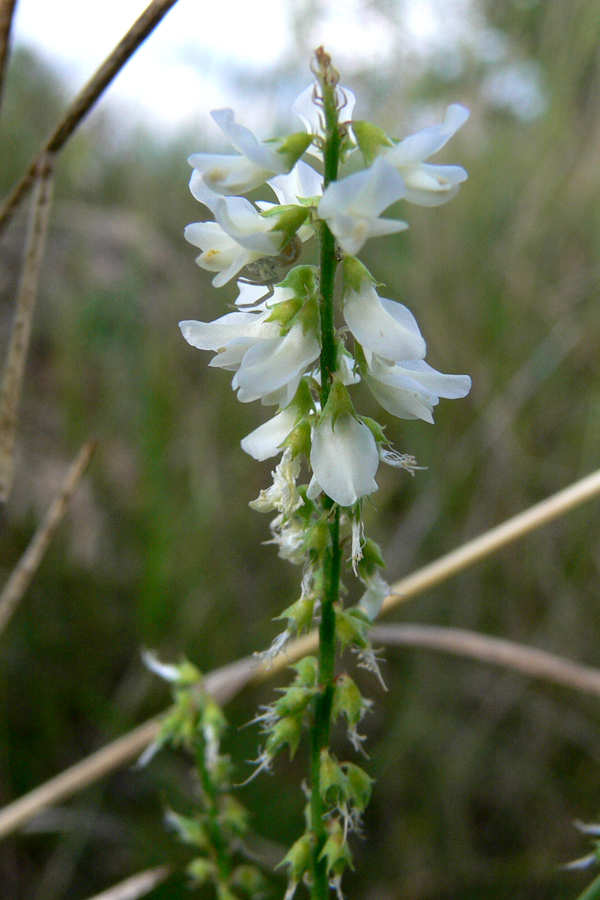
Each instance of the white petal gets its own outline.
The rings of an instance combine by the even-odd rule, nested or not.
[[[313,436],[310,460],[315,480],[332,500],[342,506],[352,506],[362,497],[370,494],[378,488],[375,479],[379,461],[376,442],[369,428],[348,414],[343,414],[338,418],[334,430],[331,425],[332,420],[328,419],[316,428]]]
[[[293,103],[292,110],[300,119],[305,129],[308,133],[319,134],[323,134],[322,123],[322,113],[319,107],[314,103],[314,99],[318,90],[316,83],[312,83],[305,89],[300,94]]]
[[[211,191],[219,195],[231,195],[245,193],[263,184],[273,173],[272,169],[257,165],[245,156],[209,154],[198,153],[190,156],[188,161],[194,168],[190,182],[190,189],[193,196],[211,208],[204,197],[208,196],[202,189],[202,183]]]
[[[343,306],[343,315],[348,326],[361,345],[381,357],[398,362],[402,360],[425,357],[426,345],[414,316],[405,306],[394,301],[379,297],[374,286],[369,280],[362,281],[360,294],[351,289],[344,293]]]
[[[244,358],[243,363],[234,380],[234,387],[240,387],[239,399],[243,402],[248,402],[280,389],[292,381],[299,384],[299,378],[311,362],[317,358],[320,352],[320,345],[314,333],[310,332],[305,335],[300,324],[292,327],[285,337],[269,339],[261,342],[250,349]]]
[[[466,375],[457,375],[440,373],[434,369],[422,360],[416,360],[408,362],[403,362],[398,368],[402,370],[408,375],[413,378],[427,390],[441,397],[449,399],[459,399],[467,396],[471,387],[471,378]]]
[[[268,184],[272,187],[281,205],[295,205],[299,199],[303,199],[322,196],[323,188],[323,176],[301,159],[295,166],[288,174],[278,175],[268,180]]]
[[[386,157],[395,166],[404,166],[422,162],[441,149],[466,121],[469,116],[469,112],[463,105],[453,104],[447,110],[445,119],[442,124],[428,127],[419,132],[404,139],[394,147],[384,152]]]
[[[241,444],[243,450],[257,460],[261,461],[274,456],[281,452],[281,444],[287,437],[294,427],[297,416],[296,410],[285,409],[242,439]]]
[[[255,136],[245,127],[235,123],[234,112],[230,109],[212,110],[211,116],[235,149],[252,161],[257,167],[262,167],[272,174],[280,173],[286,170],[286,161],[282,156],[276,153],[267,145],[259,143]]]
[[[218,350],[224,347],[231,341],[240,337],[257,337],[266,329],[267,333],[265,337],[270,333],[269,325],[273,324],[277,328],[276,323],[264,323],[264,315],[250,312],[233,312],[209,323],[193,320],[187,320],[179,323],[183,336],[187,342],[198,349],[207,350]]]
[[[366,580],[367,589],[360,600],[358,605],[365,613],[370,621],[374,621],[379,614],[384,600],[390,592],[390,588],[378,571],[372,577]]]

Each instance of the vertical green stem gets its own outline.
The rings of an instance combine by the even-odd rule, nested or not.
[[[311,823],[315,838],[313,870],[312,900],[328,900],[329,890],[326,860],[320,858],[327,838],[324,816],[327,811],[320,791],[320,763],[322,750],[328,746],[330,741],[331,713],[334,689],[336,637],[335,632],[335,606],[339,598],[341,560],[339,507],[326,497],[323,506],[330,511],[330,545],[323,558],[323,585],[319,634],[319,679],[320,691],[314,704],[314,721],[311,733]],[[335,240],[326,223],[322,221],[320,236],[321,267],[320,276],[320,310],[322,347],[320,363],[321,367],[321,405],[325,407],[337,365],[334,313],[334,286],[337,263]],[[318,72],[326,130],[324,153],[324,187],[337,179],[341,141],[335,88],[337,77],[325,52],[317,51]]]

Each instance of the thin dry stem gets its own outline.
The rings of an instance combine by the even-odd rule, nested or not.
[[[395,584],[383,607],[385,612],[416,595],[439,584],[501,548],[600,494],[600,470],[554,495]],[[162,716],[146,722],[128,734],[106,746],[0,811],[0,838],[5,837],[46,808],[63,800],[104,776],[135,759],[157,735]],[[221,704],[236,695],[246,684],[262,682],[307,654],[313,653],[318,645],[318,636],[313,632],[295,641],[268,667],[252,658],[247,658],[210,674],[205,680],[205,687]],[[567,660],[560,660],[561,665],[571,666]]]
[[[2,100],[6,68],[10,38],[11,29],[16,0],[0,0],[0,104]]]
[[[164,866],[147,870],[131,877],[123,881],[109,889],[88,900],[137,900],[147,894],[155,887],[166,879],[170,873],[169,869]]]
[[[38,163],[36,170],[37,175],[36,190],[32,200],[32,206],[25,251],[22,276],[17,297],[15,317],[5,367],[0,397],[0,502],[6,501],[11,491],[14,469],[14,452],[18,423],[21,393],[34,311],[37,298],[40,270],[44,253],[51,204],[53,180],[52,173],[52,157],[43,154]]]
[[[0,210],[0,233],[5,226],[34,180],[40,159],[46,154],[58,152],[121,69],[166,14],[178,0],[153,0],[141,15],[69,106],[63,117],[44,141],[35,157],[21,179],[13,189]]]
[[[79,484],[92,458],[96,445],[96,441],[87,441],[67,473],[60,491],[49,508],[44,519],[34,535],[28,547],[13,571],[0,595],[0,636],[28,587],[63,518],[69,503]]]
[[[392,625],[375,627],[371,633],[374,642],[378,644],[401,646],[415,646],[441,651],[495,665],[502,666],[529,676],[600,697],[600,670],[572,662],[561,657],[536,648],[526,647],[507,640],[489,637],[465,630],[419,625]]]

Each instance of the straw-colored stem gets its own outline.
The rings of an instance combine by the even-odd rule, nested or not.
[[[96,441],[87,441],[67,473],[60,491],[49,508],[44,519],[34,535],[24,554],[16,565],[0,595],[0,636],[30,583],[63,518],[69,503],[79,484],[92,458],[96,445]]]
[[[484,663],[502,666],[526,675],[600,697],[600,670],[573,662],[539,649],[524,646],[507,640],[495,638],[460,629],[409,624],[403,625],[380,626],[372,629],[371,636],[375,643],[389,646],[418,647],[445,652],[463,657],[469,657]]]
[[[169,869],[165,866],[150,869],[135,875],[99,894],[88,900],[136,900],[146,895],[155,887],[167,879],[170,873]]]
[[[6,67],[7,63],[11,29],[16,0],[0,0],[0,104],[2,100],[4,85]]]
[[[383,607],[385,612],[405,601],[437,585],[512,542],[600,494],[600,469],[554,495],[395,584]],[[7,836],[44,809],[69,797],[136,758],[157,735],[162,716],[157,716],[93,754],[0,811],[0,838]],[[288,645],[286,652],[275,659],[269,668],[250,657],[211,673],[205,680],[205,688],[222,704],[237,694],[245,686],[252,683],[260,683],[316,649],[318,642],[317,634],[313,632]]]
[[[44,141],[37,154],[20,180],[13,189],[0,210],[0,233],[5,226],[34,180],[40,159],[47,153],[58,152],[62,147],[114,78],[170,9],[174,6],[177,0],[153,0],[75,98],[60,121]]]
[[[25,251],[22,275],[17,297],[15,315],[0,394],[0,502],[6,501],[11,491],[14,468],[14,453],[22,387],[34,311],[37,297],[40,271],[44,253],[52,196],[52,158],[45,155],[38,160],[36,189],[33,199]]]

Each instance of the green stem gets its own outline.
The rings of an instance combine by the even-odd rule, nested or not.
[[[311,824],[315,838],[313,857],[313,883],[311,891],[312,900],[328,900],[329,890],[326,860],[320,858],[327,836],[325,822],[326,806],[321,796],[320,783],[320,763],[322,750],[329,746],[335,673],[336,630],[335,625],[335,607],[339,598],[341,562],[340,529],[340,508],[326,496],[323,507],[330,512],[330,545],[323,558],[323,584],[321,604],[321,620],[319,630],[319,693],[314,702],[314,719],[311,731]],[[337,347],[334,318],[334,286],[337,263],[335,240],[326,223],[322,221],[320,233],[321,268],[320,277],[320,307],[322,347],[320,363],[321,369],[321,404],[324,409],[337,367]],[[324,152],[324,186],[337,179],[341,141],[335,90],[336,76],[324,54],[318,61],[321,67],[320,77],[326,133]]]
[[[211,844],[211,855],[217,868],[219,883],[224,886],[228,885],[231,874],[231,861],[228,847],[219,822],[218,790],[207,768],[205,760],[205,747],[203,743],[197,743],[195,749],[196,763],[201,785],[205,798],[208,817],[207,828]]]

